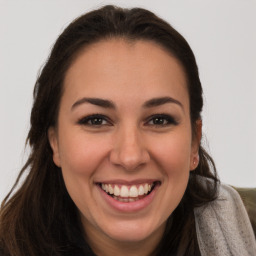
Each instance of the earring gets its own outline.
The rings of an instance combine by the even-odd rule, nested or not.
[[[193,161],[193,165],[196,166],[199,162],[199,155],[198,155],[194,157]]]

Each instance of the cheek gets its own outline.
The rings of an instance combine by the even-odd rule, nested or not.
[[[96,140],[89,136],[85,136],[84,134],[75,133],[73,134],[65,136],[60,145],[60,151],[61,167],[64,172],[69,172],[75,175],[91,175],[97,168],[101,163],[104,157],[106,150],[102,144],[100,147],[99,140]]]
[[[106,150],[103,145],[100,147],[96,140],[90,136],[86,136],[82,133],[77,132],[67,133],[64,137],[65,131],[63,133],[62,140],[59,141],[59,147],[61,167],[62,172],[64,181],[69,194],[75,203],[77,204],[78,208],[88,207],[83,203],[90,200],[81,200],[81,194],[89,198],[91,197],[92,189],[94,184],[92,178],[94,174],[101,164],[104,158]]]
[[[75,203],[79,209],[88,209],[89,205],[91,205],[91,201],[94,185],[92,177],[102,163],[104,159],[106,148],[103,146],[99,146],[98,142],[89,137],[85,136],[84,134],[80,134],[77,132],[70,134],[66,134],[60,142],[59,149],[60,147],[60,152],[61,166],[64,182],[70,196]]]
[[[154,152],[154,158],[156,159],[158,166],[162,173],[164,177],[163,183],[163,187],[165,192],[162,196],[162,200],[165,200],[166,203],[164,207],[165,209],[166,216],[169,216],[179,204],[185,192],[188,182],[190,170],[191,139],[189,133],[182,132],[184,133],[179,133],[171,134],[162,141],[157,141],[160,143],[155,143]]]
[[[155,145],[153,150],[153,154],[158,164],[162,166],[162,168],[167,174],[178,175],[182,174],[184,172],[189,172],[190,163],[191,145],[191,141],[190,137],[185,133],[180,134],[172,135],[166,137],[162,139],[162,141],[158,140],[158,141]]]

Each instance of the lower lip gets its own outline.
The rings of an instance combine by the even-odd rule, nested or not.
[[[143,198],[133,202],[121,202],[117,200],[110,196],[105,192],[98,186],[98,190],[99,189],[102,196],[109,205],[116,210],[122,212],[136,212],[144,209],[151,204],[151,203],[156,195],[157,190],[159,186],[160,185],[156,185],[149,195]]]

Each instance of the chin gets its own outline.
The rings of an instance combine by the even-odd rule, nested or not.
[[[140,242],[146,239],[152,235],[157,232],[162,234],[161,230],[164,229],[165,224],[158,226],[154,223],[154,225],[149,225],[143,224],[143,220],[138,223],[130,223],[132,222],[124,223],[120,223],[117,225],[112,225],[106,232],[107,235],[112,239],[121,242]]]

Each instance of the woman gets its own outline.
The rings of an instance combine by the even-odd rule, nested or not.
[[[50,56],[36,83],[34,93],[34,103],[31,115],[31,127],[27,139],[31,147],[31,154],[20,174],[14,188],[24,172],[28,169],[28,174],[23,184],[12,196],[8,195],[2,204],[0,230],[2,254],[26,256],[43,255],[231,255],[253,255],[256,249],[252,231],[249,221],[238,195],[230,188],[219,183],[213,161],[200,144],[202,123],[200,114],[203,106],[202,91],[195,58],[185,39],[167,23],[148,11],[141,9],[129,10],[107,6],[82,16],[70,24],[56,41]]]

